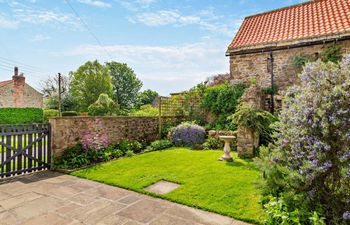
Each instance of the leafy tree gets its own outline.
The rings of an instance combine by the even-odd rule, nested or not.
[[[116,112],[117,108],[118,108],[116,103],[106,94],[101,94],[96,102],[92,104],[88,107],[88,111],[90,116],[100,116],[111,115]]]
[[[63,97],[65,98],[63,98],[61,103],[62,111],[75,111],[79,110],[79,104],[76,99],[77,98],[75,98],[70,94],[68,94]]]
[[[155,91],[153,91],[149,89],[148,89],[141,92],[138,95],[138,99],[137,103],[139,107],[145,105],[150,104],[154,103],[152,102],[160,95]]]
[[[96,60],[94,61],[89,61],[84,64],[78,68],[78,70],[72,73],[72,80],[70,85],[70,89],[72,96],[76,99],[79,104],[79,109],[82,111],[86,111],[89,105],[93,104],[98,98],[100,94],[104,93],[112,97],[112,88],[111,77],[109,72],[107,68],[102,65]]]
[[[137,78],[133,70],[127,66],[127,64],[115,62],[107,62],[106,66],[110,73],[112,78],[113,90],[113,100],[119,104],[122,109],[130,109],[136,105],[137,101],[138,93],[142,86],[142,82]]]

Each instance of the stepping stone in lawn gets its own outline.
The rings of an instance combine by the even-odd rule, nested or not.
[[[160,194],[166,194],[178,188],[180,185],[175,183],[161,180],[145,188],[145,190],[153,193]]]

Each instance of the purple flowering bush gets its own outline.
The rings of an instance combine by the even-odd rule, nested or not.
[[[258,161],[264,173],[265,181],[265,196],[271,196],[283,199],[289,212],[297,210],[299,219],[301,224],[315,224],[315,214],[322,224],[350,224],[350,55],[346,55],[341,63],[324,63],[319,61],[307,65],[301,75],[301,85],[293,87],[288,91],[280,117],[280,123],[276,126],[279,131],[276,142],[268,148],[261,148],[261,155]],[[264,203],[269,203],[268,197]]]
[[[186,122],[179,125],[171,130],[169,135],[172,142],[175,146],[193,146],[199,144],[203,144],[205,140],[206,136],[206,132],[204,128],[198,125],[192,123]]]

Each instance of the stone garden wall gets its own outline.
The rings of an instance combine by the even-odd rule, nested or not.
[[[95,132],[103,132],[108,134],[108,142],[111,144],[115,144],[124,139],[128,139],[142,141],[153,141],[159,138],[159,117],[57,117],[55,118],[50,118],[49,121],[52,127],[52,149],[54,157],[60,156],[66,148],[72,147],[76,145],[84,135]],[[181,122],[181,118],[177,117],[164,117],[163,120],[168,123],[177,123]]]

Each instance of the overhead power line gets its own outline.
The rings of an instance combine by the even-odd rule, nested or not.
[[[15,63],[30,70],[36,71],[34,70],[38,71],[39,68],[23,63],[18,61],[6,58],[0,56],[0,61],[1,61],[8,64],[13,64]]]
[[[108,57],[112,60],[113,57],[112,56],[102,44],[100,40],[98,38],[93,32],[88,25],[81,17],[78,13],[70,3],[69,0],[65,0],[65,1],[74,13],[81,23],[86,29],[89,33],[95,40],[99,46],[103,49],[107,56]]]

